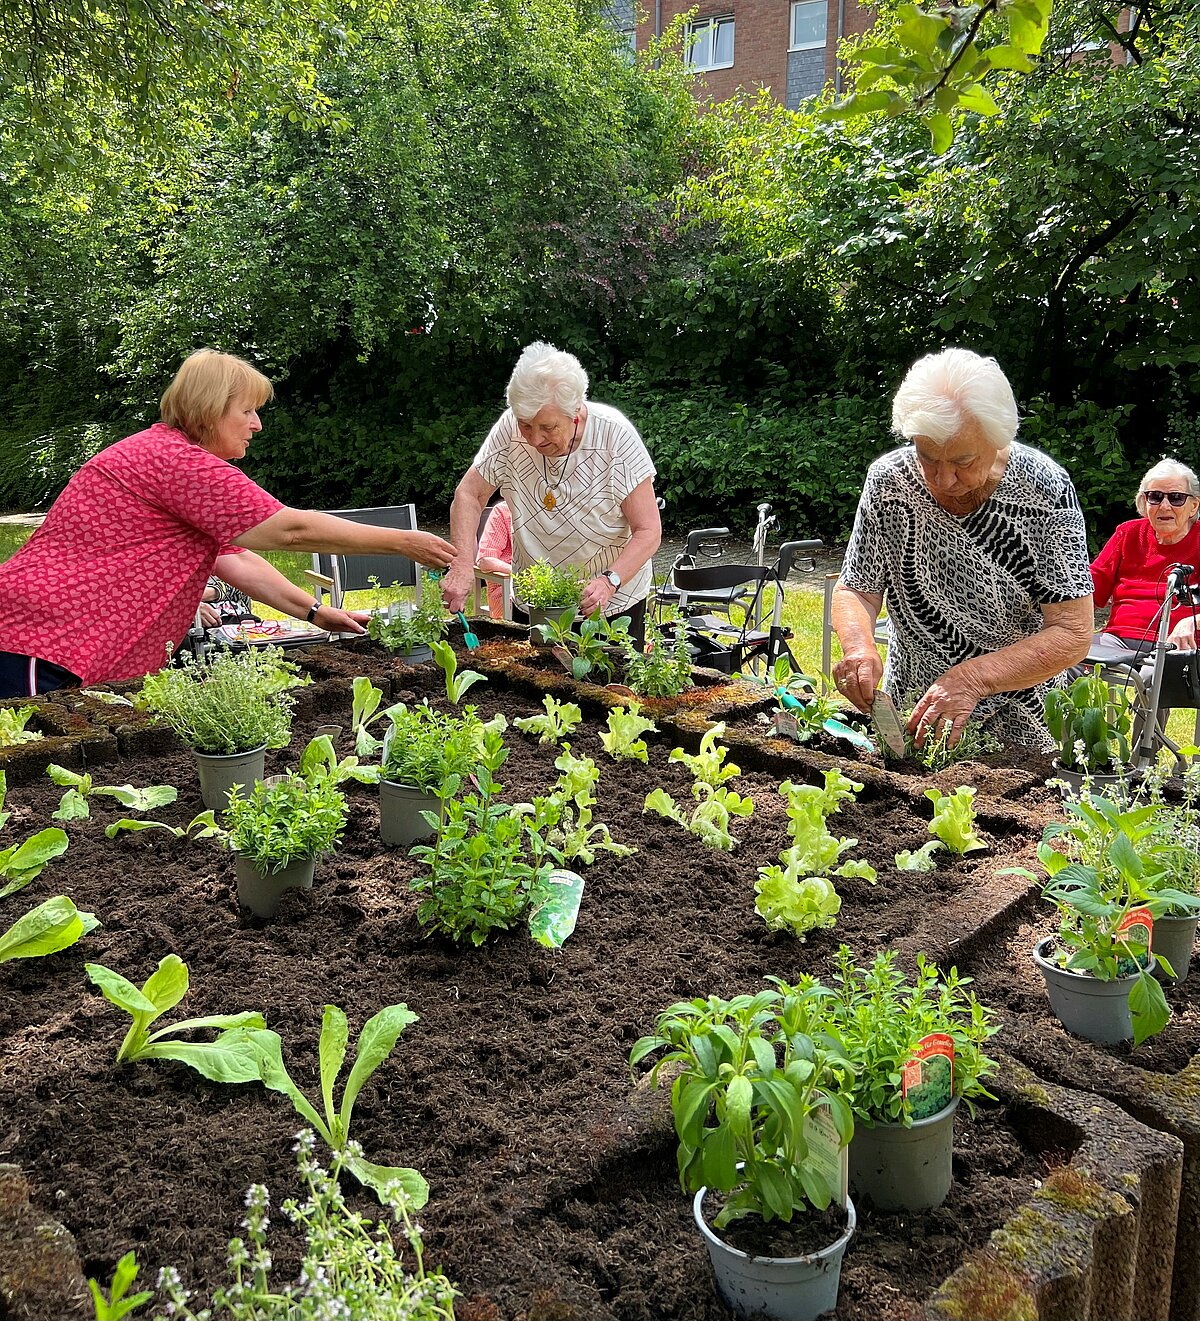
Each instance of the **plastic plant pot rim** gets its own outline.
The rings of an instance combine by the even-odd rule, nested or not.
[[[777,1258],[752,1255],[732,1246],[709,1226],[703,1211],[703,1202],[709,1190],[705,1185],[697,1191],[693,1199],[693,1216],[702,1234],[706,1240],[718,1245],[721,1251],[736,1259],[748,1262],[765,1261],[777,1262],[783,1265],[816,1261],[844,1249],[855,1233],[857,1220],[853,1201],[848,1196],[846,1201],[847,1225],[842,1234],[825,1247],[815,1252],[797,1257]]]
[[[933,1126],[955,1113],[962,1098],[961,1095],[952,1097],[951,1101],[939,1111],[922,1119],[914,1120],[907,1124],[900,1120],[890,1120],[866,1118],[855,1115],[855,1133],[861,1128],[866,1130],[895,1129],[910,1131]]]
[[[211,753],[192,748],[191,751],[196,758],[203,758],[210,761],[226,761],[253,756],[267,751],[268,745],[264,742],[256,746],[232,753]]]
[[[1057,937],[1047,936],[1035,943],[1032,951],[1035,962],[1040,968],[1068,977],[1099,986],[1127,989],[1142,973],[1152,972],[1157,962],[1152,951],[1149,962],[1140,972],[1120,975],[1115,979],[1100,979],[1089,973],[1073,969],[1069,969],[1046,957],[1044,952]]]

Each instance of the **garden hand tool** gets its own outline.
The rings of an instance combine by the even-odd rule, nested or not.
[[[467,619],[462,611],[456,613],[455,618],[462,623],[464,631],[463,638],[464,644],[469,651],[472,651],[479,646],[479,640],[477,636],[471,629]]]
[[[863,751],[874,752],[875,748],[867,736],[852,726],[834,717],[827,717],[822,724],[823,730],[833,737],[842,739]],[[805,703],[799,699],[785,688],[780,687],[775,691],[780,704],[786,709],[794,710],[803,708]]]
[[[891,697],[881,689],[875,692],[871,713],[872,723],[882,745],[881,751],[898,760],[904,758],[907,750],[904,729],[899,714]]]

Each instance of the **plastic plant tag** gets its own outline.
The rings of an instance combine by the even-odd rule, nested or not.
[[[829,1110],[828,1103],[817,1102],[804,1118],[804,1136],[809,1149],[810,1162],[825,1178],[837,1203],[844,1208],[848,1200],[848,1144],[843,1145]]]
[[[898,712],[892,699],[885,691],[879,690],[875,693],[871,711],[871,717],[874,727],[886,749],[894,758],[903,759],[906,753],[904,731]]]
[[[953,1091],[954,1040],[948,1033],[934,1033],[926,1036],[917,1044],[912,1056],[904,1065],[901,1072],[901,1093],[909,1102],[911,1116],[914,1121],[928,1118],[938,1113],[951,1102]]]
[[[1121,921],[1116,930],[1116,936],[1134,944],[1144,943],[1148,952],[1152,949],[1153,929],[1153,917],[1147,908],[1137,908],[1128,912]]]
[[[530,933],[535,941],[549,949],[559,949],[575,928],[584,885],[583,879],[578,873],[564,869],[554,869],[532,895],[529,923]]]

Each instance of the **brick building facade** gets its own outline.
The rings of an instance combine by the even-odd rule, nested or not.
[[[688,57],[697,71],[697,95],[725,99],[740,89],[752,91],[761,84],[789,108],[795,108],[803,98],[819,94],[828,82],[840,86],[837,52],[839,38],[866,32],[874,23],[875,9],[854,0],[701,0],[689,30],[697,36]],[[697,0],[645,0],[644,19],[635,32],[638,48],[643,48],[650,36],[662,31],[674,17],[693,8]],[[632,32],[632,0],[628,0],[628,17],[618,25]],[[618,0],[612,6],[614,19],[626,0]]]

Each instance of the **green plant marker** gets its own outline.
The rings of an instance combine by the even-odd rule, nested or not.
[[[564,869],[556,869],[551,871],[535,889],[531,899],[529,927],[532,938],[547,949],[559,949],[575,928],[584,885],[583,878],[576,872]]]

